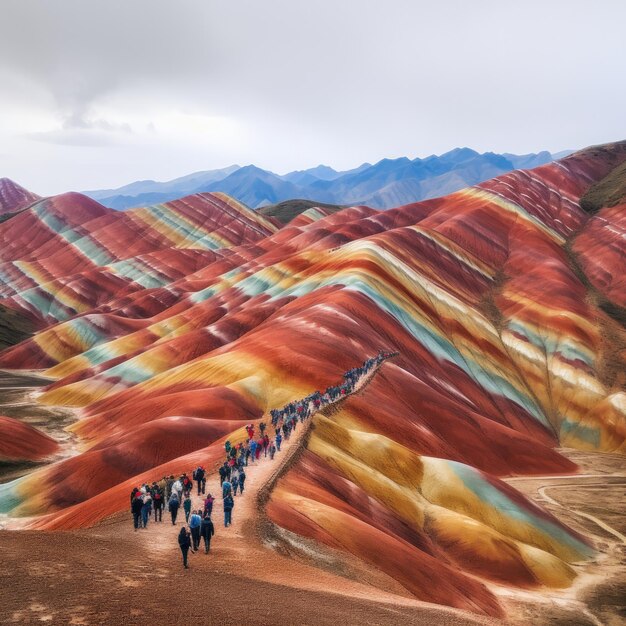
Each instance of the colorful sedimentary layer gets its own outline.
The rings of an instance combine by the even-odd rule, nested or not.
[[[0,252],[0,303],[35,317],[42,328],[34,337],[0,353],[0,367],[45,368],[54,381],[39,398],[43,403],[79,407],[81,419],[72,426],[85,451],[0,487],[0,509],[24,526],[49,529],[86,526],[127,507],[129,489],[137,482],[203,464],[211,469],[221,459],[223,442],[270,410],[341,379],[342,373],[383,347],[401,355],[382,369],[363,394],[350,399],[331,420],[318,416],[304,455],[279,482],[268,504],[268,514],[280,526],[351,554],[389,574],[418,598],[497,615],[498,603],[480,580],[522,586],[568,586],[574,575],[569,564],[592,553],[586,541],[498,479],[503,476],[575,472],[576,468],[554,448],[559,445],[624,452],[626,435],[624,379],[606,366],[626,337],[600,296],[623,308],[623,210],[604,209],[594,217],[579,208],[584,191],[626,160],[625,142],[581,152],[532,171],[516,171],[446,197],[382,211],[357,206],[329,215],[312,208],[281,228],[224,196],[203,194],[157,207],[116,214],[77,194],[46,199],[0,225],[0,237],[11,244]]]
[[[0,254],[0,295],[4,304],[22,309],[48,323],[66,320],[120,297],[165,286],[222,257],[222,249],[259,240],[275,231],[276,227],[270,220],[245,208],[234,200],[220,194],[199,194],[152,207],[135,209],[122,213],[106,208],[81,194],[69,193],[42,200],[3,224]]]

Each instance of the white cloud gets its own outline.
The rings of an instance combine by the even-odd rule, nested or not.
[[[196,170],[250,162],[275,170],[298,169],[323,162],[342,168],[389,156],[421,156],[466,144],[480,150],[515,151],[555,150],[625,138],[626,81],[621,80],[626,44],[622,32],[626,6],[621,0],[504,3],[496,0],[421,2],[410,0],[320,0],[310,3],[281,0],[179,0],[110,0],[100,3],[77,0],[3,0],[3,22],[10,25],[0,39],[0,172],[41,193],[86,188],[113,187],[140,178],[167,179]]]

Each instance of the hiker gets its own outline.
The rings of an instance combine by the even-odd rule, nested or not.
[[[282,437],[279,431],[278,430],[275,438],[276,448],[279,452],[281,448],[282,438]]]
[[[225,527],[231,526],[232,521],[232,511],[234,507],[234,500],[230,494],[224,500],[223,506],[224,510]]]
[[[170,512],[173,526],[175,525],[179,507],[180,505],[180,501],[176,492],[173,492],[170,498],[168,503],[168,507]]]
[[[209,515],[209,517],[212,513],[214,498],[210,492],[204,502],[204,512],[203,510],[204,515]]]
[[[223,499],[226,499],[227,496],[231,496],[232,490],[232,485],[229,481],[225,481],[222,486],[222,491]]]
[[[245,449],[245,466],[248,466],[249,461],[251,454],[250,446],[248,444]]]
[[[234,474],[230,481],[232,486],[233,492],[233,496],[237,496],[237,491],[239,487],[239,480],[238,476]]]
[[[263,437],[263,445],[264,457],[267,457],[268,450],[270,442],[269,437],[266,433]]]
[[[165,497],[169,502],[170,497],[171,497],[173,489],[173,485],[175,481],[173,475],[170,475],[166,482],[166,486]]]
[[[142,498],[142,502],[143,502],[141,510],[141,515],[143,528],[147,527],[149,517],[150,517],[152,509],[152,499],[149,492],[144,494]]]
[[[206,474],[204,468],[200,465],[196,470],[193,477],[197,484],[197,490],[198,496],[205,494],[206,484]]]
[[[259,422],[259,428],[261,436],[263,436],[266,428],[266,424],[265,422],[261,422],[260,424]]]
[[[201,511],[199,510],[193,513],[190,517],[189,524],[192,540],[192,547],[193,551],[198,550],[200,541],[200,529],[202,521]]]
[[[226,470],[223,464],[218,470],[220,478],[220,486],[222,485],[225,480],[226,476]]]
[[[182,477],[182,481],[183,489],[185,495],[189,495],[193,487],[193,483],[191,479],[188,477],[186,473],[184,473]]]
[[[183,503],[183,507],[185,515],[185,522],[188,523],[191,510],[192,502],[189,494],[186,494]]]
[[[184,526],[183,525],[178,536],[178,542],[182,553],[183,561],[184,568],[188,568],[187,560],[188,558],[188,552],[191,546],[191,539],[190,534]]]
[[[131,492],[130,499],[130,503],[132,508],[132,505],[138,492],[140,492],[139,488],[138,487],[134,487]]]
[[[232,445],[230,441],[231,440],[227,440],[224,445],[226,454],[228,456],[230,452]]]
[[[263,439],[258,439],[255,454],[256,460],[260,460],[260,455],[263,448]]]
[[[205,547],[205,554],[207,554],[210,550],[211,539],[215,533],[214,525],[211,519],[210,514],[206,513],[205,514],[202,520],[200,531],[201,536],[203,539]]]
[[[153,496],[154,512],[155,522],[162,522],[162,512],[164,503],[163,498],[163,492],[158,485],[153,492]]]
[[[248,435],[249,440],[251,440],[254,438],[255,430],[253,424],[249,424],[245,427]]]
[[[137,488],[135,495],[131,504],[131,510],[133,517],[134,528],[136,532],[139,528],[143,504],[139,490]]]
[[[182,481],[180,479],[173,481],[172,488],[172,493],[176,493],[179,501],[179,504],[182,499],[182,494],[183,490]]]
[[[238,480],[240,492],[240,495],[243,495],[244,490],[244,486],[246,478],[245,470],[244,472],[242,468],[239,474],[239,478]]]
[[[274,443],[272,442],[269,447],[270,460],[273,460],[276,452],[276,447]]]
[[[253,438],[250,442],[250,447],[249,445],[250,453],[250,459],[252,464],[254,464],[254,461],[256,457],[257,442]]]

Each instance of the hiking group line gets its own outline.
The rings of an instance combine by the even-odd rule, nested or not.
[[[228,440],[224,444],[225,460],[218,470],[224,517],[224,528],[231,525],[236,495],[243,496],[247,477],[246,470],[268,459],[272,462],[285,441],[289,441],[298,426],[318,412],[333,406],[357,391],[359,384],[388,359],[399,354],[381,351],[374,357],[368,358],[362,365],[351,369],[344,373],[342,382],[327,388],[324,392],[316,391],[300,400],[291,402],[280,409],[271,409],[269,413],[274,434],[270,437],[267,424],[262,420],[258,425],[258,439],[255,425],[251,423],[246,425],[248,440],[234,445]],[[178,543],[182,554],[183,566],[188,569],[188,552],[198,552],[202,540],[204,544],[205,554],[209,553],[215,530],[212,515],[216,498],[206,489],[207,472],[201,464],[190,475],[183,473],[178,479],[173,475],[163,477],[160,481],[133,488],[130,497],[130,506],[135,531],[147,528],[152,517],[155,523],[163,523],[163,510],[167,507],[172,525],[176,525],[181,506],[185,517],[185,523],[178,534]],[[202,508],[192,509],[193,504],[191,495],[194,488],[203,499]]]

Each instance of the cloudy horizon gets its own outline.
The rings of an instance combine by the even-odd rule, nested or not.
[[[622,79],[626,45],[621,29],[626,17],[626,3],[574,1],[507,3],[493,1],[428,3],[399,0],[381,3],[370,0],[308,3],[275,0],[219,2],[146,0],[87,3],[80,0],[4,0],[2,10],[6,31],[0,42],[0,77],[4,92],[0,105],[0,177],[7,176],[42,196],[66,191],[117,187],[141,179],[168,180],[196,171],[250,163],[279,173],[326,164],[341,170],[389,157],[421,157],[463,146],[483,151],[524,153],[578,148],[625,138],[626,83]]]

